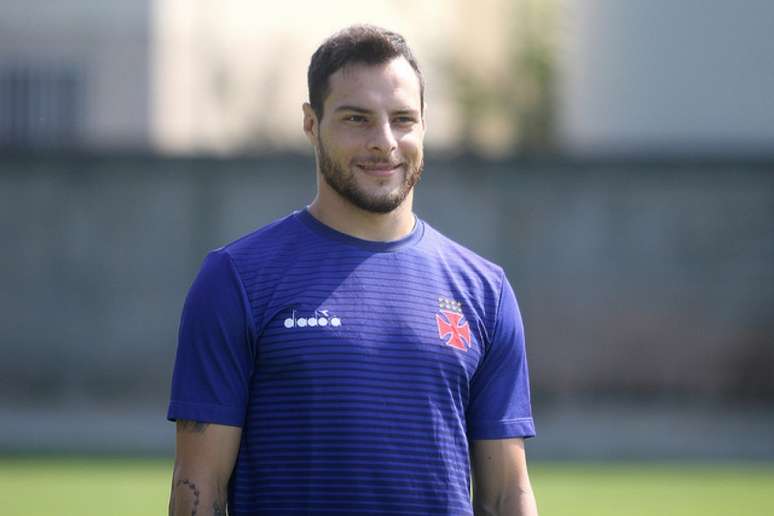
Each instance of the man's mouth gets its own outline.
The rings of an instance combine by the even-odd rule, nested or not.
[[[357,163],[356,166],[370,175],[379,176],[388,176],[392,174],[396,171],[401,168],[402,164],[401,163],[383,162],[363,162],[361,163]]]

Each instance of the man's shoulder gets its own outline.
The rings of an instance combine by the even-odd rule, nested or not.
[[[299,246],[302,246],[306,236],[304,226],[297,221],[297,211],[271,222],[222,246],[212,250],[208,253],[205,263],[212,261],[232,264],[228,266],[234,269],[239,277],[244,281],[247,275],[252,277],[264,269],[266,264],[279,264],[293,261],[293,257],[299,250]]]
[[[433,267],[437,276],[443,278],[448,292],[439,296],[451,295],[454,300],[460,302],[471,310],[468,316],[474,314],[482,320],[487,328],[493,328],[497,316],[499,303],[507,279],[502,267],[426,224],[426,237],[423,241],[425,253],[433,257]]]
[[[426,249],[432,249],[441,258],[452,267],[459,269],[463,269],[470,273],[489,277],[495,279],[499,279],[503,273],[502,267],[442,233],[424,221],[426,234]]]
[[[277,250],[299,241],[300,234],[304,231],[302,225],[296,221],[296,211],[256,229],[224,245],[216,250],[229,255],[233,259],[244,258],[267,253]]]

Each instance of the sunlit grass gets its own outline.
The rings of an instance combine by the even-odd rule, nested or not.
[[[15,459],[0,459],[0,499],[2,503],[2,514],[8,516],[76,516],[141,516],[165,514],[171,479],[171,461],[156,459],[71,459],[67,458],[45,459]]]
[[[614,516],[774,516],[774,465],[710,464],[651,464],[647,463],[603,464],[555,464],[545,463],[532,465],[530,469],[532,480],[542,515]]]
[[[774,464],[679,464],[617,463],[595,464],[573,463],[541,463],[532,461],[530,472],[542,516],[774,516]],[[0,458],[0,497],[3,516],[79,515],[140,516],[165,514],[171,475],[171,459],[82,458]]]

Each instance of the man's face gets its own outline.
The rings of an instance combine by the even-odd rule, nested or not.
[[[324,102],[324,115],[317,125],[318,132],[307,130],[316,148],[319,170],[327,186],[350,203],[366,211],[380,213],[389,213],[400,205],[420,178],[423,165],[423,147],[424,125],[422,116],[419,79],[405,58],[397,58],[382,65],[351,64],[337,71],[329,79],[329,93]],[[307,118],[314,115],[307,112]]]

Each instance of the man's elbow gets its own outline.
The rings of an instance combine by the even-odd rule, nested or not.
[[[509,489],[479,497],[474,496],[474,512],[475,516],[537,516],[537,512],[534,494],[530,486],[517,486]]]

